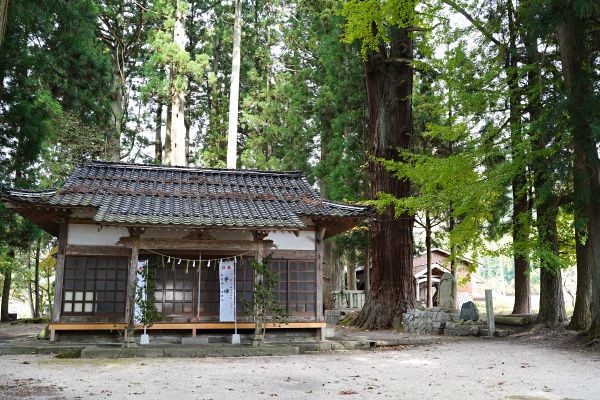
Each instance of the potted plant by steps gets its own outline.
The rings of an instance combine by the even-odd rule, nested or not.
[[[136,347],[134,335],[136,323],[144,325],[144,332],[140,338],[140,345],[149,344],[149,336],[146,332],[146,328],[152,326],[154,322],[162,321],[165,316],[157,310],[154,302],[155,280],[155,272],[159,265],[159,262],[149,266],[149,262],[145,262],[144,264],[140,263],[137,272],[138,280],[138,284],[131,290],[135,292],[135,301],[130,303],[130,316],[127,327],[127,337],[124,343],[124,347]]]
[[[253,259],[250,260],[255,274],[255,279],[251,303],[242,298],[241,300],[244,306],[244,310],[245,314],[254,318],[255,326],[255,333],[252,342],[252,346],[261,346],[265,344],[265,334],[268,323],[280,323],[289,324],[288,318],[293,314],[286,311],[285,307],[280,304],[276,296],[275,291],[279,278],[279,273],[275,273],[271,272],[270,267],[271,253],[260,262]]]

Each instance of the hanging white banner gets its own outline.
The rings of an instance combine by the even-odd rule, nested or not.
[[[140,273],[144,267],[146,267],[148,263],[148,259],[143,261],[138,261],[137,271],[136,276],[137,276],[136,293],[135,297],[137,300],[138,293],[141,293],[143,300],[146,300],[146,294],[144,289],[146,284],[143,277]],[[137,325],[141,323],[141,313],[138,305],[136,301],[135,306],[134,321]]]
[[[235,321],[235,289],[234,285],[235,269],[233,261],[221,261],[219,267],[220,275],[219,273],[220,281],[220,322],[231,322]]]

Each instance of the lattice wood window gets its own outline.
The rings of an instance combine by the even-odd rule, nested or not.
[[[200,282],[200,315],[209,315],[213,316],[219,314],[219,289],[218,270],[215,268],[202,268]]]
[[[125,309],[125,300],[127,288],[127,258],[91,257],[67,257],[65,270],[63,307],[62,311],[64,315],[87,315],[110,314],[124,315]]]
[[[196,309],[195,282],[195,276],[198,274],[196,268],[191,267],[187,268],[183,265],[177,266],[174,270],[170,267],[156,269],[155,281],[156,285],[154,295],[156,308],[160,312],[167,314],[193,314]]]
[[[314,261],[300,260],[275,260],[271,262],[271,271],[279,273],[279,280],[276,295],[281,304],[287,304],[287,311],[289,311],[294,315],[314,315],[316,308],[316,273]]]
[[[201,272],[200,285],[200,315],[211,316],[219,315],[220,309],[220,297],[219,272],[217,268],[213,267],[207,269],[204,265]],[[253,271],[249,259],[244,259],[239,263],[239,258],[236,267],[236,313],[240,316],[244,314],[243,304],[241,302],[241,298],[251,301],[252,297],[253,279]],[[213,264],[218,266],[218,262]]]

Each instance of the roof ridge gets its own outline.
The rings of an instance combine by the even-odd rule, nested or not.
[[[291,175],[298,176],[303,176],[300,171],[276,171],[252,169],[232,169],[211,167],[181,166],[174,166],[154,164],[139,164],[116,162],[96,160],[86,160],[77,164],[77,168],[87,166],[111,166],[117,168],[144,169],[169,170],[192,171],[210,172],[211,171],[223,173],[240,174],[250,174],[273,175],[283,175],[287,176]]]

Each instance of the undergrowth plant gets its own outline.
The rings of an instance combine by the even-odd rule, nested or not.
[[[279,273],[273,273],[270,269],[271,254],[263,258],[261,262],[251,259],[250,261],[256,277],[252,294],[252,302],[249,302],[245,299],[241,299],[244,309],[245,314],[254,317],[255,325],[255,335],[253,341],[253,346],[262,346],[265,342],[265,335],[267,327],[269,323],[289,324],[288,317],[292,316],[291,312],[286,311],[286,308],[279,303],[275,293],[279,279]]]

